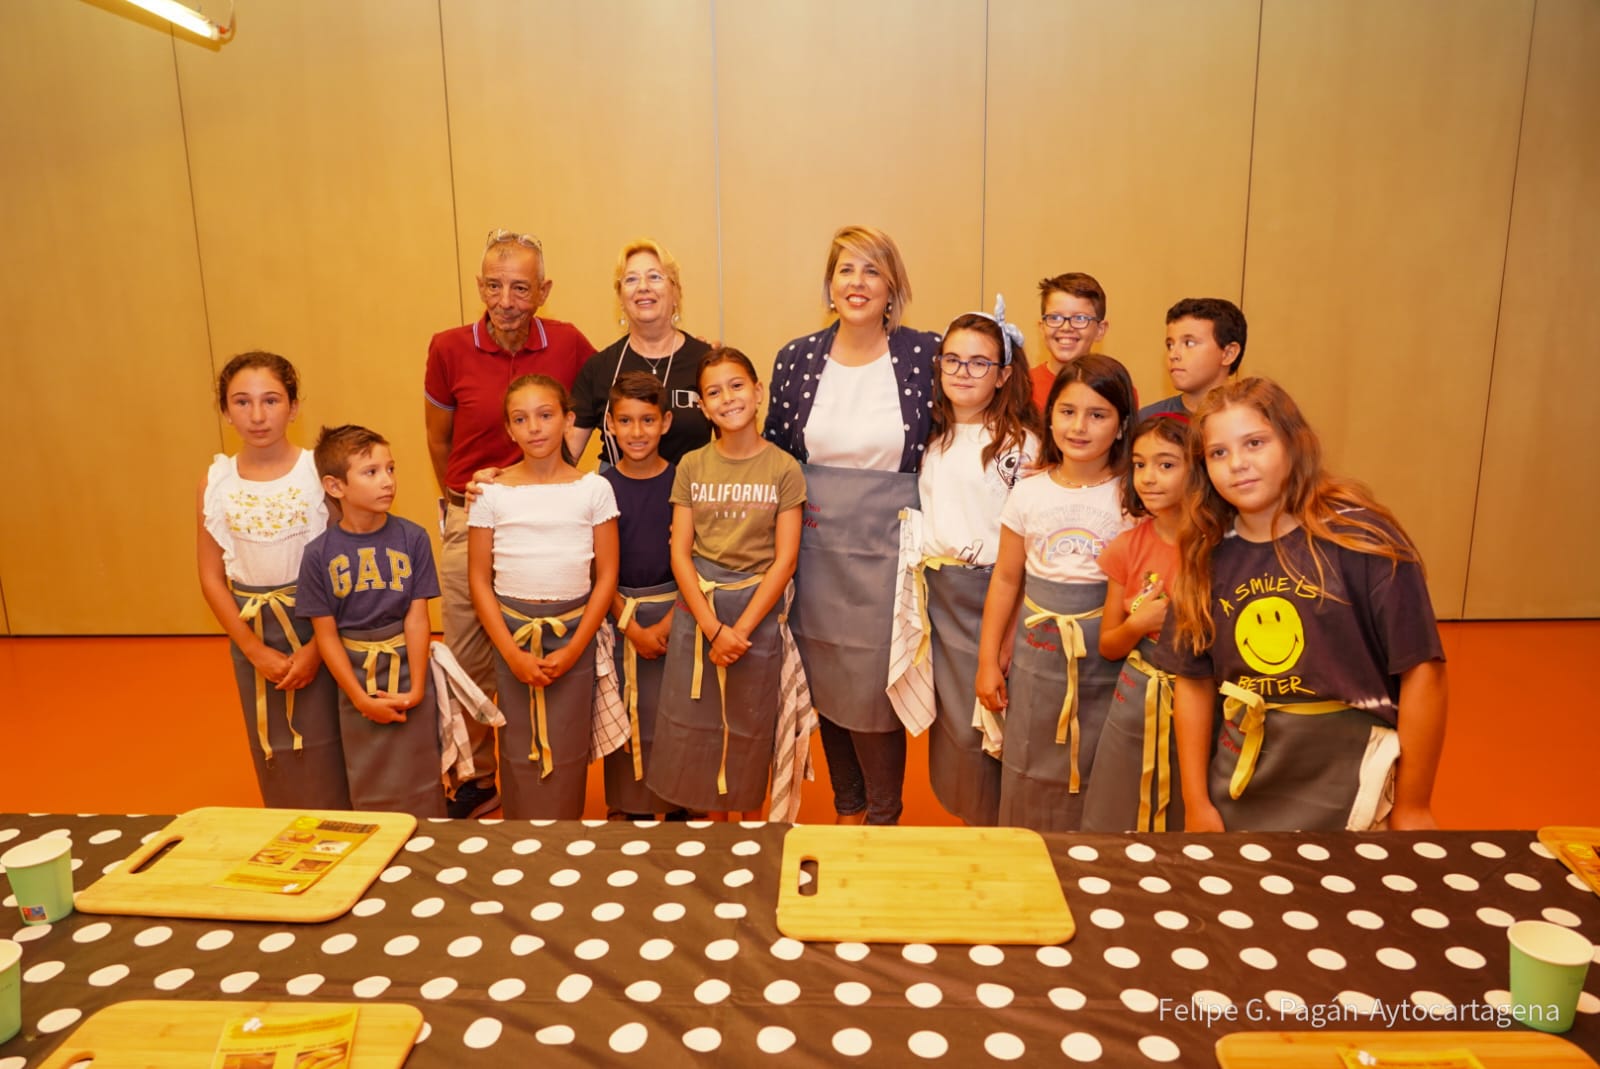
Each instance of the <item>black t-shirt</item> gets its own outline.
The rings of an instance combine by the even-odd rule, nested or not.
[[[711,428],[702,411],[698,391],[698,368],[709,347],[705,342],[685,334],[683,343],[671,357],[645,358],[632,350],[624,336],[586,361],[579,370],[572,393],[576,427],[589,429],[603,428],[610,388],[618,374],[633,371],[646,371],[666,379],[668,405],[674,422],[661,441],[660,454],[671,463],[676,463],[685,454],[708,443],[711,437]],[[606,436],[602,456],[609,461],[613,456],[614,443]]]
[[[612,486],[620,512],[618,533],[620,550],[619,585],[628,588],[645,588],[672,581],[670,557],[670,527],[673,511],[670,498],[675,476],[675,466],[669,463],[661,474],[648,479],[636,479],[623,475],[617,468],[609,468],[601,474]]]
[[[1260,694],[1269,702],[1338,701],[1395,724],[1400,675],[1416,665],[1443,657],[1436,621],[1420,566],[1319,542],[1325,560],[1327,595],[1319,599],[1314,585],[1317,575],[1301,530],[1279,540],[1302,579],[1297,581],[1279,564],[1273,543],[1253,543],[1230,533],[1213,552],[1211,613],[1216,636],[1210,650],[1196,656],[1186,642],[1177,649],[1170,615],[1153,662],[1181,677],[1228,681]],[[1367,512],[1361,518],[1382,523]]]

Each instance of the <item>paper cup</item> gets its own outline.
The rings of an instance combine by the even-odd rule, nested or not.
[[[19,845],[0,855],[0,866],[4,867],[24,923],[30,925],[56,922],[71,914],[73,907],[73,889],[71,867],[70,840],[62,836],[50,836]]]
[[[1509,928],[1511,1010],[1513,1018],[1537,1030],[1553,1033],[1566,1032],[1571,1028],[1594,948],[1586,938],[1571,929],[1545,921],[1529,920],[1515,923]]]
[[[4,1043],[18,1033],[21,1023],[21,1006],[20,1002],[21,986],[21,946],[15,941],[0,939],[0,1043]]]

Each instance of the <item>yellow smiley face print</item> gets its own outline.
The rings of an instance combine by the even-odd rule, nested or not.
[[[1235,624],[1235,640],[1245,662],[1255,670],[1268,675],[1277,675],[1292,669],[1302,654],[1305,642],[1302,620],[1295,606],[1284,598],[1273,596],[1251,601],[1241,610]]]

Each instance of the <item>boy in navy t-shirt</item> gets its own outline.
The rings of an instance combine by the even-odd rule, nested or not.
[[[643,819],[674,808],[650,792],[643,782],[644,759],[653,733],[657,700],[676,592],[670,561],[671,492],[676,468],[659,454],[660,441],[673,422],[663,384],[648,372],[634,371],[619,375],[611,389],[605,429],[618,445],[617,465],[601,473],[612,486],[619,509],[620,586],[612,608],[619,635],[617,659],[630,719],[630,744],[605,757],[604,780],[608,808],[616,817]]]
[[[1171,306],[1166,315],[1167,330],[1166,345],[1168,374],[1179,393],[1140,408],[1136,422],[1161,414],[1192,414],[1211,389],[1224,384],[1240,370],[1247,340],[1247,322],[1241,310],[1230,301],[1219,298],[1186,298]]]
[[[431,627],[427,601],[440,593],[428,535],[419,525],[389,513],[395,494],[394,462],[387,441],[373,431],[350,425],[322,430],[313,454],[325,491],[341,503],[341,519],[307,545],[300,569],[296,614],[311,620],[322,658],[340,687],[340,725],[352,803],[356,809],[408,812],[420,818],[445,816],[437,717],[428,664]]]

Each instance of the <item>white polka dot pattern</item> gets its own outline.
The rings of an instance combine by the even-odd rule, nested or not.
[[[800,943],[777,932],[771,913],[783,825],[430,822],[348,915],[324,926],[277,927],[76,915],[57,925],[21,929],[29,1028],[64,1033],[109,1001],[148,997],[408,1001],[427,1008],[422,1065],[512,1059],[536,1045],[564,1047],[571,1061],[598,1065],[625,1057],[673,1063],[702,1056],[739,1064],[792,1054],[804,1062],[942,1061],[947,1064],[1208,1064],[1215,1033],[1172,1012],[1239,1014],[1258,1003],[1272,1016],[1336,1003],[1357,1012],[1406,1004],[1420,1014],[1504,1001],[1505,926],[1531,916],[1586,932],[1600,927],[1600,903],[1519,833],[1431,833],[1424,839],[1402,835],[1086,836],[1051,844],[1079,929],[1071,945],[1038,947]],[[110,817],[69,829],[89,873],[105,869],[160,819]],[[1586,992],[1574,1037],[1600,1026],[1600,999]]]

